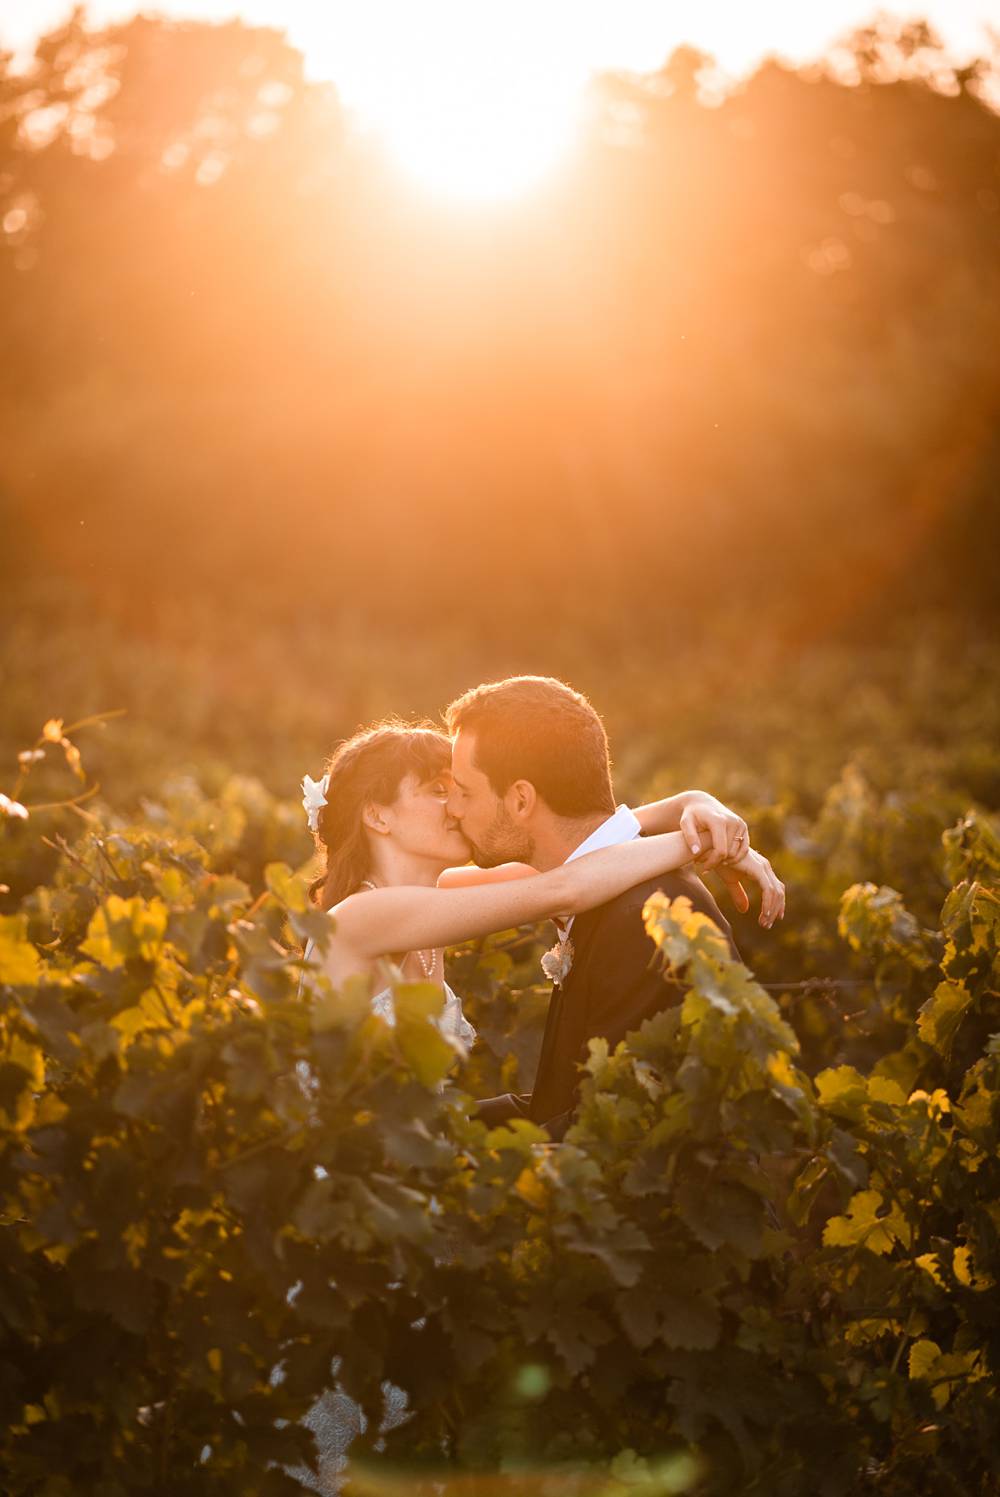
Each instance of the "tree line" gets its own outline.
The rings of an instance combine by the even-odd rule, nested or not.
[[[580,146],[543,192],[495,210],[443,210],[407,186],[341,107],[333,87],[305,82],[301,57],[276,30],[138,18],[97,33],[80,10],[40,43],[30,73],[0,62],[0,304],[6,356],[0,374],[0,487],[9,533],[2,564],[8,577],[64,576],[140,615],[152,596],[216,588],[221,603],[373,610],[398,622],[431,613],[488,626],[498,602],[533,625],[555,596],[568,616],[625,606],[653,627],[719,601],[704,579],[724,575],[728,603],[767,609],[777,628],[833,630],[923,602],[991,609],[990,556],[997,542],[1000,133],[990,60],[956,69],[925,25],[883,21],[856,34],[833,56],[798,71],[768,60],[721,101],[705,96],[708,60],[682,48],[655,74],[596,78]]]

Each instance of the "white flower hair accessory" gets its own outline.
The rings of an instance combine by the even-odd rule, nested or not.
[[[319,813],[327,803],[326,797],[329,786],[329,772],[318,781],[314,781],[307,773],[302,779],[301,786],[303,793],[302,805],[306,813],[309,828],[315,833],[318,829]]]

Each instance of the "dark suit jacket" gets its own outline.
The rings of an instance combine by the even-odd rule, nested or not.
[[[695,876],[682,869],[633,887],[615,899],[574,919],[571,934],[574,951],[573,966],[563,986],[553,988],[534,1088],[529,1097],[509,1094],[479,1102],[476,1113],[491,1126],[522,1116],[549,1126],[555,1137],[564,1132],[575,1104],[580,1080],[579,1065],[586,1060],[589,1038],[605,1037],[611,1049],[656,1012],[679,1003],[683,995],[677,984],[665,982],[653,959],[656,947],[643,930],[642,908],[651,894],[660,889],[671,899],[686,894],[695,908],[708,914],[728,937],[734,956],[738,956],[728,924],[706,886]]]

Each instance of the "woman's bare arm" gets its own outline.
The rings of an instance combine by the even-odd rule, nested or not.
[[[563,914],[579,914],[607,902],[634,885],[688,864],[692,857],[682,832],[641,838],[589,853],[544,873],[476,887],[443,889],[414,886],[382,888],[350,896],[333,909],[337,945],[346,946],[359,961],[366,962],[387,954],[454,944],[518,925]]]

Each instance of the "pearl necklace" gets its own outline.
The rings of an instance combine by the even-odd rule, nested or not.
[[[417,949],[412,953],[417,959],[427,981],[431,981],[437,960],[437,953],[435,949],[425,951]],[[375,891],[379,886],[369,879],[364,879],[359,887]]]

